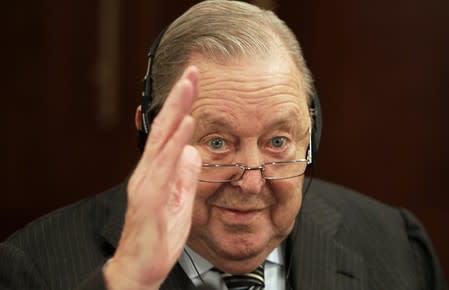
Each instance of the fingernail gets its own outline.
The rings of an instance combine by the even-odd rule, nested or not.
[[[185,76],[185,77],[192,81],[196,80],[196,77],[199,71],[197,67],[193,65],[191,65],[186,69]]]

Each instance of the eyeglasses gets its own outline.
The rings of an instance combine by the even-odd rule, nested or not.
[[[203,164],[201,172],[198,181],[212,183],[220,183],[237,181],[242,178],[246,171],[259,170],[263,178],[267,180],[272,180],[287,179],[297,177],[303,175],[306,169],[309,159],[300,159],[296,160],[280,161],[275,161],[264,163],[256,167],[250,167],[244,164],[239,163],[229,164]]]

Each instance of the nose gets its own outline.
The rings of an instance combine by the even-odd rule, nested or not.
[[[256,167],[257,168],[250,168],[246,170],[245,171],[241,179],[238,180],[231,183],[235,186],[239,186],[242,190],[245,193],[252,194],[256,194],[260,193],[266,181],[263,177],[262,174],[261,169]]]
[[[242,177],[243,178],[231,183],[235,186],[239,186],[243,193],[253,194],[257,194],[261,192],[266,180],[263,178],[261,170],[258,168],[261,163],[263,159],[262,155],[259,150],[257,138],[248,138],[250,139],[243,140],[241,145],[241,149],[236,159],[247,165],[250,169],[246,169]]]

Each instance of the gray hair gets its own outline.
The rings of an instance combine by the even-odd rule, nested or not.
[[[311,96],[312,78],[304,60],[299,43],[293,33],[282,20],[281,20],[272,12],[244,2],[224,0],[207,0],[193,6],[171,24],[167,29],[162,38],[156,53],[152,69],[153,87],[153,101],[149,109],[154,110],[160,109],[174,83],[181,75],[192,53],[198,53],[216,61],[224,61],[233,57],[248,56],[266,56],[282,48],[288,52],[301,75],[301,82],[309,101]]]

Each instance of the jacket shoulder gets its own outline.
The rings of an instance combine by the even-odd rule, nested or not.
[[[391,277],[392,281],[409,273],[409,277],[416,278],[424,289],[447,289],[440,265],[431,241],[424,228],[417,218],[406,209],[390,206],[346,187],[314,178],[308,194],[310,200],[320,200],[314,203],[324,204],[336,212],[340,218],[339,228],[335,235],[335,239],[347,248],[364,258],[368,271],[368,275],[372,278],[378,276],[380,280],[388,281],[387,277]]]
[[[66,289],[78,284],[81,280],[88,276],[112,254],[113,250],[109,244],[104,239],[101,233],[101,229],[107,220],[113,207],[111,206],[118,196],[123,194],[122,184],[102,193],[82,200],[49,213],[33,221],[13,234],[0,245],[0,255],[10,263],[10,267],[15,270],[18,276],[29,277],[39,277],[49,288]]]
[[[56,242],[69,238],[67,235],[78,235],[83,232],[90,233],[100,226],[108,212],[107,207],[105,207],[105,200],[106,196],[114,191],[114,188],[94,196],[85,198],[76,202],[57,209],[42,216],[32,221],[12,234],[5,242],[11,244],[13,244],[26,250],[30,247],[48,245],[49,243]]]
[[[401,212],[403,209],[388,205],[378,200],[347,187],[330,182],[318,179],[314,179],[311,186],[308,194],[322,200],[331,207],[338,211],[342,216],[344,220],[349,219],[354,219],[355,216],[363,219],[360,222],[371,220],[380,222],[388,220],[389,222],[396,221],[403,225],[404,225]]]

